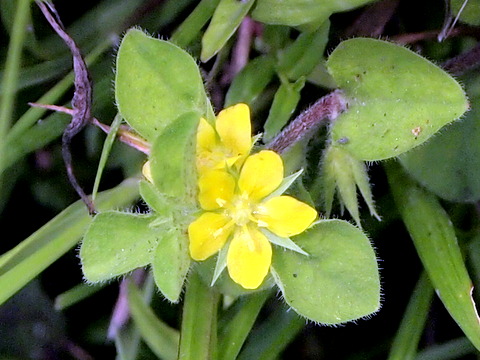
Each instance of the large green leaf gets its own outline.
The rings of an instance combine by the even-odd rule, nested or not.
[[[97,282],[107,280],[126,273],[140,267],[148,265],[152,260],[161,234],[150,228],[149,224],[152,220],[151,215],[144,215],[107,211],[97,215],[85,234],[80,251],[83,273],[88,282]]]
[[[206,96],[199,70],[194,60],[188,53],[171,43],[150,37],[137,28],[128,31],[123,40],[118,51],[115,88],[116,98],[120,113],[133,128],[149,141],[153,142],[166,126],[183,114],[193,111],[205,116],[211,112],[209,102]]]
[[[467,92],[471,100],[472,108],[466,115],[464,119],[451,125],[440,134],[434,137],[425,144],[405,154],[400,157],[401,163],[412,176],[429,190],[433,192],[440,197],[452,201],[471,202],[480,200],[480,102],[480,77],[474,77],[466,80]]]
[[[459,247],[452,222],[435,196],[419,186],[396,164],[391,163],[387,168],[388,178],[397,207],[410,234],[421,260],[438,295],[451,315],[474,345],[480,350],[480,322],[472,295],[473,286],[465,265],[460,247]]]
[[[299,314],[313,321],[325,324],[338,324],[364,317],[377,311],[380,306],[380,283],[376,257],[369,240],[359,229],[347,222],[340,220],[324,220],[316,224],[313,228],[294,238],[295,242],[310,255],[306,256],[292,251],[276,250],[273,257],[272,271],[287,303]]]
[[[468,108],[468,102],[462,88],[454,79],[441,69],[412,51],[385,41],[363,38],[357,38],[342,42],[328,58],[328,68],[337,84],[344,92],[348,103],[348,110],[337,118],[332,128],[332,139],[360,160],[379,160],[397,156],[423,143],[442,127],[460,117]]]
[[[366,4],[375,0],[257,0],[256,5],[252,13],[253,19],[270,24],[280,24],[294,26],[310,23],[319,23],[329,18],[334,13],[349,10]]]

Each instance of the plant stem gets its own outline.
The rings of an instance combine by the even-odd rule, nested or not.
[[[265,147],[278,153],[281,153],[299,141],[312,134],[323,122],[325,120],[333,121],[340,114],[347,109],[347,102],[342,91],[337,90],[321,98],[296,118],[278,135]]]
[[[179,360],[210,360],[216,358],[217,326],[217,311],[219,299],[219,295],[214,288],[208,286],[202,281],[197,273],[192,272],[189,277],[184,302],[179,351]]]

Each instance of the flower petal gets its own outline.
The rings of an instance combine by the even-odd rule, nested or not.
[[[218,115],[216,121],[216,129],[219,136],[225,147],[231,151],[231,155],[235,156],[247,154],[250,150],[252,146],[251,132],[250,113],[248,105],[241,103],[222,110]]]
[[[206,212],[190,224],[188,228],[190,254],[193,259],[199,261],[204,260],[211,256],[220,250],[224,245],[232,231],[232,226],[227,225],[230,220],[222,214]]]
[[[239,188],[242,193],[247,193],[252,200],[259,200],[265,197],[275,190],[281,183],[283,179],[283,162],[280,156],[275,152],[267,150],[263,150],[258,153],[248,157],[245,162],[241,171],[238,183]]]
[[[246,289],[255,289],[259,287],[268,273],[271,264],[272,254],[272,249],[271,245],[265,236],[258,229],[245,227],[242,229],[238,229],[235,233],[229,247],[227,258],[227,265],[229,274],[233,281],[239,284]]]
[[[316,210],[310,206],[290,196],[278,196],[270,199],[258,206],[254,216],[258,220],[260,226],[264,226],[277,235],[281,237],[288,237],[296,235],[306,230],[313,222],[317,216]]]
[[[206,119],[201,118],[198,125],[197,134],[197,152],[204,150],[212,150],[217,144],[217,137],[214,128],[210,125]]]
[[[235,179],[230,174],[223,170],[212,170],[204,173],[198,180],[199,190],[198,200],[201,206],[204,210],[213,210],[223,208],[225,204],[230,202],[233,198],[235,187]]]

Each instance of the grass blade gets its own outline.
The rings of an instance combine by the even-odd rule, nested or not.
[[[468,273],[460,250],[452,223],[436,197],[419,186],[396,164],[391,163],[386,166],[389,183],[398,209],[416,248],[422,262],[437,293],[450,314],[473,344],[480,350],[480,322],[472,295],[473,286]]]
[[[413,292],[391,348],[388,360],[407,360],[414,359],[416,354],[419,341],[423,331],[433,295],[433,289],[427,274],[423,272]]]
[[[4,302],[55,261],[75,246],[85,231],[92,219],[86,210],[83,202],[77,201],[66,209],[21,243],[11,250],[0,257],[0,305]],[[114,189],[101,193],[97,200],[99,209],[108,209],[126,206],[133,202],[138,196],[138,179],[128,179]]]

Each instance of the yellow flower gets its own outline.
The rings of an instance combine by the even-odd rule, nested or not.
[[[278,237],[285,238],[299,234],[308,228],[318,215],[312,207],[289,196],[269,196],[282,184],[284,168],[281,157],[273,151],[264,150],[245,159],[237,180],[233,173],[224,169],[207,171],[199,179],[199,203],[206,212],[189,225],[190,253],[192,258],[199,261],[204,260],[216,253],[228,243],[226,265],[231,278],[246,289],[254,289],[260,286],[269,271],[272,257],[272,247],[264,229],[266,229]]]
[[[197,169],[199,174],[212,169],[220,169],[226,166],[230,167],[235,164],[239,168],[251,150],[253,144],[251,134],[250,113],[248,105],[240,103],[222,110],[217,116],[214,128],[205,119],[201,118],[198,128],[197,135]]]

